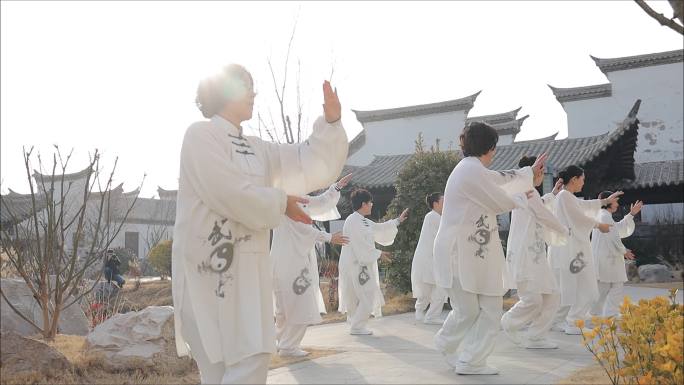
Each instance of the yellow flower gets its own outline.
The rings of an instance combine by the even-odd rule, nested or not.
[[[576,326],[581,329],[584,328],[585,325],[585,321],[581,319],[575,321],[575,326]]]

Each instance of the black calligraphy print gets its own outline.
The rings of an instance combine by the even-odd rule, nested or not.
[[[516,172],[513,170],[503,170],[497,172],[503,177],[507,179],[512,179],[516,176]]]
[[[586,267],[586,263],[583,258],[584,256],[583,252],[579,252],[576,256],[576,257],[571,260],[570,263],[569,269],[572,274],[576,274],[580,272]]]
[[[361,270],[358,276],[359,283],[362,285],[364,285],[370,280],[370,276],[368,272],[368,267],[366,266],[361,266]]]
[[[301,270],[300,275],[296,277],[292,285],[293,292],[297,295],[302,295],[308,288],[311,284],[311,279],[308,277],[309,273],[308,267]]]
[[[210,241],[212,246],[214,246],[223,239],[232,240],[232,234],[229,229],[228,234],[223,234],[221,231],[222,226],[226,223],[227,219],[222,219],[220,226],[218,221],[214,221],[214,225],[212,230],[208,238],[209,242]]]
[[[475,256],[484,259],[484,256],[487,250],[487,246],[491,240],[491,232],[489,225],[486,223],[487,215],[481,215],[479,219],[475,222],[476,231],[468,237],[468,241],[475,243],[478,246],[478,250],[475,251]]]
[[[542,258],[545,254],[546,249],[545,247],[545,243],[543,239],[543,229],[540,224],[535,224],[534,238],[534,242],[527,248],[534,256],[533,261],[535,264],[539,264]]]

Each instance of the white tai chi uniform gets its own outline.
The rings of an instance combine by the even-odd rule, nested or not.
[[[570,229],[571,234],[566,245],[562,246],[552,246],[549,251],[549,257],[556,276],[560,278],[561,300],[561,307],[557,314],[556,320],[566,319],[565,329],[567,334],[576,334],[578,330],[574,323],[578,320],[585,320],[590,307],[598,297],[598,293],[595,270],[589,236],[593,228],[600,222],[595,219],[601,208],[601,201],[597,199],[593,200],[583,200],[563,189],[556,197],[554,208],[554,214],[562,224]]]
[[[355,211],[347,217],[343,226],[343,233],[349,240],[348,244],[342,246],[339,263],[339,284],[338,289],[339,301],[338,312],[347,314],[347,322],[351,324],[351,334],[358,333],[366,334],[366,327],[370,314],[377,318],[382,316],[381,308],[384,303],[384,298],[380,286],[377,260],[381,257],[381,251],[375,248],[375,242],[386,247],[393,243],[398,230],[399,220],[395,219],[380,223],[376,223]]]
[[[535,188],[532,198],[528,199],[525,194],[517,194],[513,196],[520,207],[513,210],[507,244],[505,285],[509,289],[516,289],[520,299],[502,318],[503,329],[517,331],[530,322],[526,338],[531,341],[544,340],[560,304],[560,293],[547,257],[546,244],[564,244],[567,240],[569,229],[562,225],[545,206],[554,200],[554,194],[550,193],[541,198]]]
[[[284,215],[281,224],[274,229],[271,250],[271,255],[274,265],[274,295],[276,326],[276,345],[281,354],[293,354],[298,351],[308,325],[317,324],[322,321],[320,314],[326,312],[320,287],[317,257],[314,249],[316,242],[330,242],[331,234],[317,229],[312,226],[294,221]],[[325,221],[339,218],[336,205],[340,197],[339,191],[334,184],[323,194],[316,196],[308,196],[309,203],[302,207],[314,220]]]
[[[243,136],[240,129],[216,114],[210,120],[195,123],[186,130],[181,152],[179,188],[172,255],[172,288],[174,305],[176,349],[179,356],[191,354],[197,362],[203,383],[265,382],[270,354],[275,351],[272,288],[272,264],[269,254],[269,230],[279,225],[287,205],[287,194],[300,194],[329,186],[340,173],[347,155],[347,138],[340,121],[329,125],[321,116],[314,124],[313,132],[307,141],[298,145],[281,145]]]
[[[412,292],[413,298],[416,298],[415,309],[416,320],[428,323],[443,322],[440,318],[443,307],[446,300],[446,294],[445,290],[436,286],[434,277],[433,268],[434,259],[433,254],[434,242],[439,226],[441,215],[437,212],[431,209],[425,216],[411,266],[411,276]]]
[[[616,223],[613,219],[612,214],[603,208],[596,219],[600,222],[613,225],[608,233],[602,233],[596,229],[592,230],[592,238],[591,243],[595,266],[597,267],[597,274],[599,297],[591,309],[591,315],[608,317],[618,315],[620,305],[623,300],[623,284],[627,279],[624,257],[627,250],[620,239],[630,236],[635,231],[635,225],[632,214],[628,214],[620,221]]]
[[[459,162],[448,178],[444,196],[444,205],[439,229],[434,246],[434,270],[436,285],[446,289],[454,309],[449,314],[444,324],[435,337],[436,348],[446,356],[448,363],[457,368],[467,366],[471,368],[486,367],[486,359],[494,348],[499,329],[505,290],[503,280],[505,259],[499,236],[496,216],[514,209],[516,204],[510,195],[532,190],[533,173],[530,167],[505,171],[493,171],[486,168],[477,157],[466,157]],[[456,352],[464,338],[468,338],[460,354]]]

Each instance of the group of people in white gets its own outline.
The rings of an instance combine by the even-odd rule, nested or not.
[[[383,303],[377,260],[390,258],[374,244],[391,245],[408,213],[405,209],[399,217],[379,224],[369,219],[374,202],[371,193],[359,188],[350,194],[353,213],[346,218],[342,231],[331,235],[312,226],[313,220],[326,221],[340,218],[336,208],[341,190],[350,182],[351,174],[335,182],[347,158],[348,140],[341,123],[341,106],[336,92],[326,80],[323,85],[323,115],[316,120],[308,140],[298,144],[278,144],[243,135],[241,123],[251,119],[255,96],[252,75],[240,65],[231,64],[198,84],[196,103],[206,120],[192,124],[187,130],[182,144],[172,267],[176,346],[179,356],[190,355],[198,364],[202,384],[265,383],[271,354],[306,356],[300,345],[308,326],[321,322],[325,307],[320,290],[315,246],[318,241],[342,245],[339,266],[339,312],[346,313],[351,335],[370,335],[369,316],[380,316]],[[443,325],[434,338],[435,345],[458,374],[495,374],[499,371],[486,364],[501,327],[514,342],[528,348],[557,348],[546,336],[553,327],[561,327],[566,334],[580,334],[573,321],[593,315],[616,315],[626,275],[622,258],[635,258],[619,241],[634,231],[633,217],[641,208],[641,201],[632,205],[631,213],[617,224],[612,219],[621,192],[604,192],[595,201],[576,198],[584,183],[584,172],[574,165],[563,171],[552,192],[541,197],[536,189],[542,181],[546,155],[521,159],[518,170],[489,171],[499,137],[493,128],[477,121],[465,127],[459,139],[464,156],[447,179],[445,191],[426,196],[428,208],[412,263],[411,280],[418,322]],[[506,255],[499,239],[496,215],[513,211]],[[508,289],[517,289],[520,301],[502,317],[503,296]],[[448,297],[453,309],[443,321],[440,314]],[[327,188],[321,195],[306,195]]]

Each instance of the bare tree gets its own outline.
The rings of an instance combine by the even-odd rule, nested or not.
[[[651,17],[657,21],[662,25],[667,27],[683,35],[684,35],[684,0],[669,0],[669,3],[673,10],[673,15],[670,19],[663,14],[655,11],[643,0],[634,0],[636,4],[640,7]]]
[[[0,293],[9,306],[23,319],[35,328],[48,340],[53,339],[58,331],[58,323],[62,310],[78,302],[94,288],[101,275],[101,270],[92,286],[81,287],[88,269],[103,261],[104,253],[119,232],[133,205],[122,208],[118,199],[112,196],[111,187],[117,160],[108,175],[100,171],[100,155],[97,150],[92,154],[84,178],[85,182],[83,186],[65,180],[65,172],[72,154],[64,158],[56,145],[50,172],[45,174],[40,154],[36,155],[40,172],[35,172],[35,187],[31,176],[33,148],[24,151],[24,163],[30,190],[31,209],[27,217],[21,216],[7,199],[2,199],[2,209],[11,216],[10,225],[3,226],[0,246],[19,276],[23,279],[42,311],[42,323],[24,314],[13,305],[0,287]],[[114,211],[124,209],[123,213]]]

